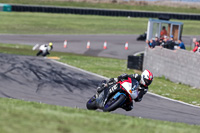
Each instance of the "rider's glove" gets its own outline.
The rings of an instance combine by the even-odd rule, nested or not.
[[[102,83],[102,87],[104,88],[108,86],[107,85],[106,83]]]
[[[139,86],[138,89],[140,90],[144,89],[143,88]]]
[[[107,87],[107,84],[106,83],[102,83],[100,87],[99,85],[97,88],[97,92],[100,93],[104,90],[105,87]]]
[[[148,90],[148,88],[141,87],[139,86],[138,90],[140,91],[144,91],[146,93]]]
[[[111,78],[108,83],[107,85],[109,86],[110,85],[118,82],[118,78]]]

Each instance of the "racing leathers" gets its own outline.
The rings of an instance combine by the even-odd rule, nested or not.
[[[137,102],[140,102],[142,100],[144,93],[145,95],[148,90],[148,86],[143,86],[145,85],[141,84],[140,79],[141,81],[141,75],[137,74],[130,74],[132,75],[125,74],[121,74],[123,75],[118,76],[118,81],[125,80],[123,79],[128,79],[128,77],[131,78],[136,79],[139,83],[140,86],[138,92],[139,90],[138,95],[138,97],[133,101]]]
[[[195,45],[194,49],[191,51],[196,52],[200,52],[200,46],[199,42],[196,42]]]
[[[142,100],[144,93],[145,95],[148,90],[148,86],[144,86],[144,85],[140,83],[141,77],[141,75],[137,74],[133,74],[129,75],[127,74],[123,74],[121,75],[116,78],[111,78],[108,82],[107,84],[105,80],[104,80],[100,83],[102,84],[98,86],[97,89],[97,94],[99,94],[103,91],[106,86],[107,88],[107,85],[117,83],[115,82],[122,81],[127,79],[129,78],[127,77],[132,78],[138,81],[139,82],[138,97],[135,99],[133,100],[136,102],[140,102]],[[129,111],[133,109],[133,101],[128,101],[124,103],[121,108],[122,108],[127,111]],[[110,92],[113,93],[117,92],[115,91],[120,91],[116,89],[114,92]]]
[[[49,51],[51,51],[53,48],[52,44],[51,46],[47,44],[44,44],[39,47],[39,52],[35,55],[37,56],[41,55],[45,57],[45,56],[50,54]]]

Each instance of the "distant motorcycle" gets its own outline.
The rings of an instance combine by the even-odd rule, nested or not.
[[[105,112],[108,112],[116,110],[118,108],[122,108],[125,103],[130,102],[138,97],[138,93],[139,83],[138,81],[134,79],[128,78],[127,80],[116,82],[118,83],[111,84],[107,83],[108,88],[107,86],[99,95],[100,96],[96,98],[96,95],[95,95],[91,98],[90,98],[86,104],[87,109],[92,110],[101,109]],[[119,91],[116,91],[117,90]],[[113,93],[114,92],[116,93]]]
[[[147,35],[146,31],[145,33],[140,35],[137,39],[137,41],[145,41],[147,36]]]
[[[53,47],[52,43],[48,43],[50,44],[44,44],[39,47],[39,50],[37,54],[36,55],[36,56],[40,56],[41,55],[45,57],[46,55],[50,54],[49,51],[53,49]]]

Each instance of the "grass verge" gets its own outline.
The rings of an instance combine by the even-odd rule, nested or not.
[[[52,51],[50,56],[57,56],[61,58],[61,62],[83,69],[103,76],[111,78],[112,77],[116,77],[121,74],[124,73],[130,74],[133,73],[141,73],[138,71],[134,70],[128,70],[127,67],[127,61],[125,60],[116,59],[99,57],[86,56],[82,55],[66,53]],[[164,96],[181,101],[196,105],[200,105],[200,98],[199,100],[200,94],[200,89],[196,89],[192,87],[186,85],[174,83],[170,81],[165,79],[164,77],[159,77],[161,78],[154,78],[154,80],[149,90],[151,92]],[[10,44],[11,45],[4,44],[0,44],[0,52],[3,53],[14,54],[35,56],[36,52],[31,50],[31,46],[18,45],[14,45]]]
[[[165,133],[173,132],[180,133],[186,133],[190,132],[194,133],[198,133],[200,129],[200,126],[191,125],[180,123],[175,123],[148,119],[138,118],[116,114],[98,112],[96,111],[90,111],[82,109],[75,109],[67,107],[64,107],[33,102],[27,102],[19,100],[4,98],[0,98],[0,108],[1,108],[0,112],[1,116],[0,127],[0,133],[16,133],[14,132],[22,133],[74,133],[108,133],[120,133],[125,131],[128,133],[136,132],[145,133],[156,133],[154,132]]]
[[[0,12],[1,19],[0,24],[0,33],[13,34],[143,34],[147,29],[148,18],[136,18],[116,17],[101,16],[83,15],[62,14],[40,13],[31,13],[25,12],[21,13],[17,12]],[[184,24],[183,35],[199,35],[200,27],[197,25],[200,25],[200,21],[195,21],[181,20]],[[177,21],[176,19],[171,21]]]
[[[42,5],[59,6],[76,7],[86,7],[93,8],[110,9],[114,9],[129,10],[133,10],[150,11],[166,12],[189,13],[200,13],[200,9],[199,8],[184,6],[176,7],[172,7],[163,5],[163,6],[143,4],[145,5],[131,5],[130,3],[123,1],[125,2],[117,3],[103,3],[100,1],[96,2],[98,3],[86,2],[77,2],[61,0],[23,0],[0,0],[1,3],[19,4],[29,4]]]

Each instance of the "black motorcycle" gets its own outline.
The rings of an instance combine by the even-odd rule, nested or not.
[[[101,109],[105,112],[108,112],[116,110],[118,108],[122,108],[125,103],[130,102],[135,99],[136,99],[138,95],[138,91],[139,83],[138,81],[134,79],[128,78],[127,80],[116,82],[118,83],[111,84],[107,83],[107,87],[100,93],[98,97],[95,95],[91,98],[88,101],[86,105],[87,109],[92,110]]]

